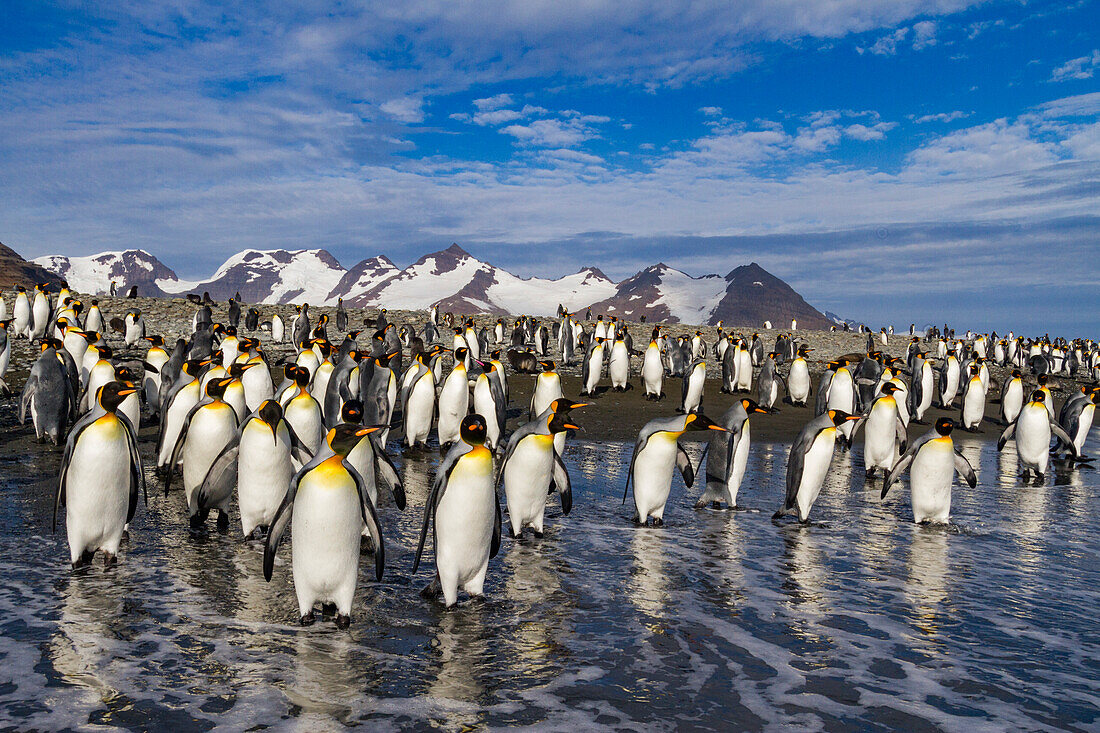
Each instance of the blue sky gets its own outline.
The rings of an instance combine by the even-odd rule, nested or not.
[[[766,0],[641,3],[627,0],[364,3],[275,2],[227,10],[223,3],[3,3],[0,16],[0,239],[28,257],[142,247],[185,276],[205,275],[242,247],[327,248],[347,265],[381,252],[401,265],[452,241],[516,274],[557,276],[593,264],[618,279],[660,259],[696,276],[755,261],[792,284],[815,306],[872,322],[954,322],[965,326],[1100,336],[1100,34],[1100,2],[970,2],[963,0]]]

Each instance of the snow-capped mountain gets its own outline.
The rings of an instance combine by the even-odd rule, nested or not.
[[[141,295],[179,295],[208,291],[215,300],[223,301],[239,292],[245,303],[303,303],[330,305],[342,297],[347,307],[419,310],[437,304],[441,311],[554,316],[559,304],[573,312],[592,310],[593,314],[616,315],[635,321],[644,315],[649,322],[717,323],[720,319],[730,326],[760,326],[769,319],[777,328],[786,328],[795,317],[803,328],[828,328],[832,322],[805,302],[792,288],[754,263],[737,268],[724,277],[715,274],[693,277],[659,262],[616,284],[593,266],[557,279],[522,278],[474,257],[457,245],[425,255],[402,270],[383,255],[368,258],[347,270],[326,250],[247,250],[233,255],[208,279],[184,282],[155,258],[142,251],[108,252],[81,258],[54,256],[39,258],[36,262],[66,280],[79,292],[104,293],[115,279],[120,294],[136,283]]]
[[[586,268],[577,273],[554,280],[539,278],[524,279],[475,258],[456,244],[447,249],[424,256],[398,274],[388,274],[374,287],[353,296],[344,296],[346,304],[356,307],[383,307],[399,309],[424,309],[436,303],[442,311],[481,312],[504,314],[555,315],[559,303],[573,311],[614,292],[615,284],[596,268]]]
[[[119,252],[106,252],[84,257],[72,257],[53,255],[37,258],[35,262],[65,281],[77,292],[92,294],[101,294],[110,292],[110,283],[114,281],[120,294],[136,284],[142,296],[160,296],[173,292],[178,279],[175,273],[154,256],[143,250],[126,250]]]

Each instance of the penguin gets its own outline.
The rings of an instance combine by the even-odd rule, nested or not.
[[[587,396],[593,396],[601,376],[604,358],[604,338],[596,335],[584,360],[582,374],[582,389],[581,394]]]
[[[702,413],[688,413],[678,416],[651,420],[643,426],[636,441],[632,455],[623,500],[623,504],[633,484],[635,505],[634,522],[638,525],[646,525],[652,517],[654,526],[663,526],[663,515],[671,489],[672,476],[674,468],[679,468],[687,488],[694,484],[694,470],[687,454],[677,441],[684,432],[710,429],[724,432],[725,428],[716,424]]]
[[[51,309],[46,284],[39,284],[35,286],[35,294],[31,308],[32,315],[31,338],[40,339],[46,335],[51,319]]]
[[[692,363],[683,379],[682,386],[682,397],[680,411],[684,413],[696,413],[701,411],[701,405],[704,389],[706,373],[706,361],[698,357]]]
[[[944,409],[952,408],[961,378],[961,366],[953,348],[947,352],[944,363],[940,371],[939,387],[940,393],[940,406]]]
[[[495,451],[501,447],[501,437],[504,433],[506,422],[506,402],[499,381],[491,374],[496,368],[490,363],[478,361],[479,366],[484,370],[476,379],[473,389],[473,411],[486,419],[486,446]]]
[[[162,371],[171,357],[165,348],[164,339],[157,334],[143,338],[149,343],[149,347],[145,354],[143,362],[144,371],[142,386],[146,403],[155,413],[159,407],[159,398],[162,376]]]
[[[737,388],[737,371],[739,360],[739,356],[740,346],[732,334],[726,336],[725,344],[727,344],[722,353],[722,386],[720,390],[722,394],[733,394]]]
[[[827,409],[838,410],[847,414],[856,414],[858,409],[857,394],[855,382],[852,374],[848,367],[850,362],[847,358],[842,357],[836,361],[838,362],[828,388]],[[848,447],[854,426],[853,422],[843,422],[838,427],[844,439],[840,442],[842,450]]]
[[[145,335],[145,324],[142,318],[139,310],[134,309],[127,313],[124,320],[125,326],[124,340],[127,347],[134,347]]]
[[[1059,413],[1058,422],[1066,433],[1073,438],[1073,445],[1076,449],[1078,461],[1087,462],[1093,460],[1086,457],[1083,452],[1084,444],[1092,427],[1096,405],[1100,400],[1100,388],[1085,386],[1066,401]],[[1069,452],[1069,447],[1060,440],[1053,451],[1057,454]]]
[[[741,348],[737,350],[735,354],[737,358],[736,383],[736,390],[748,393],[751,389],[753,363],[752,358],[742,339]]]
[[[555,370],[556,364],[552,361],[543,361],[539,363],[543,371],[537,376],[529,411],[529,420],[534,420],[541,415],[556,400],[564,397],[560,376]]]
[[[72,383],[57,351],[63,347],[54,339],[44,339],[41,344],[42,351],[40,356],[33,364],[21,394],[19,424],[25,424],[27,413],[30,413],[37,440],[42,441],[44,437],[56,446],[60,445],[70,421],[76,414],[77,402]]]
[[[459,440],[461,424],[469,411],[470,393],[465,360],[469,352],[464,346],[454,350],[454,365],[443,384],[439,395],[437,433],[441,452],[446,454],[452,444]]]
[[[654,338],[649,344],[644,355],[641,373],[643,385],[645,389],[645,399],[658,401],[664,397],[663,389],[664,367],[661,361],[660,346]]]
[[[434,527],[433,538],[436,561],[436,577],[425,590],[425,594],[432,595],[442,592],[447,608],[456,604],[460,586],[473,596],[482,596],[488,562],[499,551],[502,524],[501,511],[494,486],[494,469],[493,454],[484,445],[487,428],[484,418],[476,413],[463,418],[460,428],[460,440],[448,451],[437,472],[426,505],[412,572],[418,569],[430,524]]]
[[[101,410],[88,414],[74,425],[67,439],[61,465],[53,515],[54,530],[59,507],[65,507],[67,536],[73,570],[91,562],[94,552],[101,550],[104,554],[104,565],[114,564],[126,526],[135,515],[139,491],[145,493],[144,473],[135,429],[126,416],[119,413],[118,407],[127,396],[137,392],[136,388],[112,381],[100,390],[96,400]]]
[[[311,328],[308,310],[309,308],[308,304],[304,304],[295,308],[297,315],[292,323],[291,332],[294,346],[298,350],[307,349],[310,338]]]
[[[31,304],[28,295],[24,286],[17,286],[17,291],[13,309],[13,319],[15,334],[16,338],[22,338],[31,339],[33,330],[33,316]]]
[[[779,397],[779,389],[781,385],[786,388],[782,376],[778,371],[776,363],[778,353],[772,352],[767,355],[758,378],[758,403],[768,410],[773,410],[776,402]]]
[[[365,357],[365,353],[353,348],[345,350],[342,345],[341,350],[342,354],[337,359],[328,379],[326,389],[322,399],[323,414],[325,418],[326,425],[329,429],[339,422],[341,409],[344,402],[358,396],[361,390],[359,365]],[[353,394],[353,374],[355,390]],[[354,339],[350,342],[354,345]]]
[[[859,420],[860,415],[853,415],[841,410],[832,408],[807,423],[792,445],[789,453],[786,477],[786,495],[783,507],[774,514],[772,519],[778,519],[787,514],[797,514],[799,521],[805,523],[816,500],[830,466],[837,433],[841,425]]]
[[[724,500],[730,510],[737,509],[737,496],[746,469],[751,437],[749,420],[752,414],[769,412],[749,398],[742,398],[735,402],[717,423],[727,432],[717,431],[711,437],[707,448],[706,483],[704,491],[695,504],[696,509],[704,508],[709,504],[717,510]]]
[[[620,392],[626,391],[632,387],[629,383],[630,354],[622,333],[618,333],[614,341],[611,350],[608,370],[613,389]]]
[[[272,316],[270,323],[270,328],[272,339],[275,343],[282,343],[285,338],[285,325],[283,320],[277,313]]]
[[[335,324],[338,331],[343,332],[347,332],[348,322],[348,313],[344,306],[342,297],[338,297],[337,309],[336,310]]]
[[[1072,458],[1077,459],[1078,454],[1073,440],[1060,425],[1051,418],[1046,408],[1047,395],[1041,390],[1036,389],[1032,394],[1030,401],[1022,407],[1018,417],[1004,430],[998,441],[997,448],[1000,452],[1009,439],[1015,438],[1019,459],[1024,468],[1024,479],[1027,480],[1032,470],[1036,475],[1036,481],[1040,482],[1044,479],[1049,460],[1049,451],[1052,434],[1070,448],[1069,452]]]
[[[949,418],[939,418],[933,429],[916,440],[903,454],[889,473],[882,488],[880,499],[885,499],[891,486],[910,465],[910,487],[912,508],[915,522],[920,523],[932,522],[945,523],[949,520],[952,482],[956,471],[964,478],[970,488],[975,488],[977,481],[975,472],[966,458],[956,451],[951,437],[954,421]]]
[[[934,371],[932,363],[925,352],[918,350],[915,356],[915,365],[909,391],[909,412],[914,423],[924,424],[924,416],[932,404],[933,398]]]
[[[302,367],[294,367],[288,375],[295,381],[279,400],[287,420],[293,427],[296,434],[311,455],[315,455],[322,444],[325,433],[321,406],[308,390],[310,378],[309,371]]]
[[[228,377],[207,384],[206,396],[195,404],[187,414],[172,450],[169,467],[182,462],[185,498],[192,528],[202,527],[209,512],[200,510],[197,499],[197,494],[215,460],[230,442],[236,438],[238,422],[232,407],[222,399],[226,389],[233,380]],[[225,531],[228,527],[228,504],[219,507],[218,530]],[[165,479],[165,496],[169,493],[172,475],[170,470]]]
[[[1047,374],[1040,374],[1037,379],[1038,385],[1037,389],[1045,395],[1044,403],[1051,420],[1055,420],[1054,400],[1050,388],[1048,387],[1049,377]]]
[[[10,389],[4,380],[9,367],[12,344],[7,332],[11,320],[0,320],[0,397],[6,398],[10,398],[11,394]]]
[[[358,579],[360,536],[364,524],[377,541],[374,552],[376,580],[381,580],[385,563],[384,546],[375,508],[366,491],[364,480],[347,461],[347,456],[360,440],[379,428],[339,424],[325,437],[333,455],[319,455],[295,474],[277,511],[265,543],[263,566],[265,580],[271,581],[278,546],[289,523],[294,540],[292,544],[292,573],[302,626],[315,623],[314,605],[318,603],[335,603],[337,612],[335,621],[338,628],[347,628],[351,622],[351,607]]]
[[[812,384],[809,373],[808,362],[808,353],[813,350],[803,344],[798,347],[797,354],[791,363],[786,382],[788,394],[786,399],[793,405],[808,407],[808,400],[812,393]]]
[[[863,455],[866,479],[872,478],[876,469],[881,469],[884,477],[892,469],[900,453],[905,451],[907,442],[906,427],[900,413],[900,406],[895,396],[900,391],[896,384],[888,381],[882,384],[880,395],[874,400],[868,413],[857,422],[853,430],[853,437],[860,427],[865,427],[865,438]]]
[[[980,367],[973,363],[968,366],[967,371],[969,372],[962,398],[961,419],[961,426],[969,432],[976,432],[984,417],[986,398],[986,385],[980,375]]]
[[[505,450],[497,480],[498,487],[503,481],[511,531],[514,538],[520,538],[525,527],[531,527],[536,537],[543,536],[546,497],[552,484],[560,496],[563,516],[569,515],[572,505],[571,486],[567,470],[555,445],[555,437],[570,429],[580,429],[570,422],[570,411],[586,406],[590,403],[575,403],[562,397],[553,400],[538,416],[519,428],[510,436]]]

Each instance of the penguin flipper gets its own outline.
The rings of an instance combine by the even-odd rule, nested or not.
[[[194,496],[195,507],[190,507],[193,514],[196,510],[206,510],[223,505],[230,497],[237,484],[239,449],[239,438],[233,438],[212,463],[199,489]]]
[[[461,442],[448,451],[439,467],[427,500],[425,504],[424,517],[419,538],[412,571],[413,575],[418,568],[425,544],[428,530],[434,516],[435,509],[445,492],[450,473],[457,464],[458,458],[466,453],[468,446]]]
[[[687,487],[691,487],[694,482],[695,474],[689,457],[683,447],[677,444],[676,449],[676,466],[680,471]]]
[[[292,457],[304,466],[310,463],[313,458],[308,449],[294,430],[290,422],[283,419],[281,422],[286,429],[290,438],[291,452]],[[247,424],[247,419],[242,425]],[[238,433],[238,441],[240,434]]]
[[[569,515],[572,507],[572,499],[571,484],[566,467],[561,458],[555,451],[553,467],[552,471],[553,481],[561,499],[562,509],[563,516]]]
[[[884,481],[880,496],[880,500],[884,499],[893,483],[897,481],[900,476],[909,466],[922,446],[930,440],[937,434],[931,431],[916,440],[899,458],[895,463],[889,472]]]
[[[967,459],[956,451],[954,458],[954,463],[956,471],[965,479],[970,488],[974,488],[977,482],[976,475],[971,465]]]
[[[997,444],[997,450],[1001,451],[1006,443],[1013,435],[1016,429],[1018,419],[1017,415],[1017,419],[1010,423],[1002,433]]]
[[[396,505],[400,510],[404,510],[406,506],[406,497],[401,480],[396,468],[385,449],[381,445],[380,439],[376,438],[377,433],[373,433],[368,437],[372,442],[376,474],[381,477],[384,484],[390,489]]]
[[[128,445],[130,453],[130,474],[129,501],[127,519],[127,523],[131,522],[136,512],[139,485],[145,502],[146,507],[148,507],[148,494],[143,467],[143,463],[137,442],[137,434],[136,430],[127,416],[121,413],[115,413],[126,429]]]
[[[345,458],[340,460],[355,482],[358,492],[360,504],[361,515],[364,522],[374,540],[375,548],[374,552],[375,562],[376,580],[380,581],[383,575],[385,563],[384,550],[384,545],[375,507],[366,489],[366,483],[363,478],[353,466]]]
[[[292,478],[282,502],[276,512],[269,529],[264,548],[263,567],[264,579],[269,582],[271,580],[276,553],[280,542],[292,515],[293,505],[301,478],[307,470],[313,467],[311,461],[311,465],[305,466]]]
[[[1078,458],[1078,452],[1072,438],[1069,435],[1057,422],[1050,420],[1050,428],[1053,435],[1067,445],[1070,452],[1074,459]]]
[[[26,413],[30,405],[38,386],[39,379],[37,374],[34,374],[32,369],[32,372],[26,381],[21,394],[20,403],[20,413],[19,418],[20,424],[25,424]]]
[[[899,450],[903,453],[906,451],[908,438],[906,427],[899,414],[897,417],[895,426],[896,432],[896,439],[899,443]]]
[[[493,558],[498,554],[501,543],[502,533],[502,513],[498,496],[494,492],[494,505],[495,511],[489,558]]]
[[[639,435],[634,447],[628,472],[626,486],[625,484],[622,503],[624,506],[629,490],[633,475],[635,463],[638,455],[644,448],[651,434],[643,427],[643,431]]]

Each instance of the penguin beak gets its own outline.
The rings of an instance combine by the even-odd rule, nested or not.
[[[118,391],[118,396],[127,396],[133,394],[137,392],[137,390],[132,388],[123,389]]]
[[[581,430],[580,426],[570,423],[564,423],[563,426],[564,428],[576,430]]]
[[[847,421],[853,421],[858,420],[863,416],[859,415],[848,415],[844,418],[846,422]]]
[[[758,406],[754,408],[753,412],[756,413],[767,414],[768,412],[769,411],[761,407]]]
[[[370,426],[356,431],[355,435],[358,437],[362,437],[382,429],[382,426]]]
[[[571,404],[569,409],[577,409],[583,407],[589,406],[593,403],[574,403],[576,404]]]

